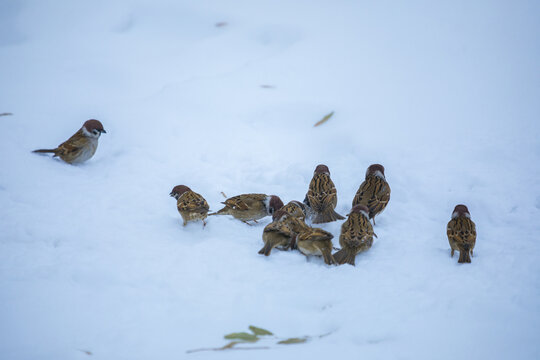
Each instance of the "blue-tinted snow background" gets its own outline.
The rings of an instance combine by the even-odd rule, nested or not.
[[[0,359],[210,359],[347,358],[360,359],[540,359],[540,2],[534,1],[126,1],[1,1],[0,6],[0,112],[14,113],[0,119]],[[346,214],[368,164],[383,163],[392,189],[391,202],[374,227],[378,238],[370,251],[357,257],[357,266],[328,267],[319,259],[308,260],[297,252],[273,252],[269,259],[259,255],[262,229],[269,219],[251,227],[227,217],[212,217],[204,230],[198,223],[183,228],[173,199],[167,196],[174,185],[185,183],[204,196],[216,211],[224,197],[253,191],[280,195],[284,202],[303,199],[316,164],[327,163],[339,193],[338,213]],[[30,153],[32,149],[55,146],[70,137],[89,118],[101,119],[108,133],[102,137],[95,157],[79,167]],[[270,350],[186,353],[190,349],[224,346],[223,334],[246,329],[251,324],[267,328],[280,337],[331,334],[299,345],[272,345]],[[479,233],[472,265],[461,265],[451,258],[445,228],[455,204],[467,203]],[[334,233],[336,247],[341,221],[323,226]],[[319,128],[312,125],[333,110],[335,115]]]

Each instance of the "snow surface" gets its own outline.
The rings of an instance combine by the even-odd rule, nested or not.
[[[0,5],[0,110],[15,115],[0,117],[3,137],[0,146],[0,353],[1,359],[220,359],[333,358],[384,359],[540,359],[540,142],[540,40],[540,2],[536,1],[237,1],[47,1],[1,0]],[[370,251],[357,257],[357,266],[328,267],[319,259],[308,260],[297,252],[274,251],[268,259],[256,253],[262,246],[261,233],[269,218],[253,228],[227,217],[211,217],[205,230],[198,222],[183,228],[173,199],[167,196],[174,185],[186,184],[205,196],[214,211],[223,197],[256,191],[280,195],[284,201],[302,200],[316,164],[327,163],[338,190],[338,212],[345,215],[370,163],[383,163],[392,191],[391,202],[374,227],[379,237]],[[69,137],[89,118],[99,118],[106,128],[95,157],[76,167],[29,152],[34,149],[55,146]],[[251,324],[266,328],[283,338],[331,333],[300,345],[274,345],[268,350],[185,353],[190,349],[226,345],[223,334],[244,330]],[[466,203],[479,232],[472,265],[461,265],[451,258],[445,230],[455,204]],[[335,234],[336,246],[341,222],[323,225]],[[332,110],[336,114],[322,126],[312,125]]]

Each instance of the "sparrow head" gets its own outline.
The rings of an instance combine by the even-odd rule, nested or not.
[[[275,211],[272,217],[273,219],[273,221],[282,221],[286,219],[290,215],[285,211],[280,209],[280,210]]]
[[[385,179],[384,170],[385,170],[383,166],[379,164],[373,164],[369,166],[366,172],[366,178],[369,176],[377,176],[382,178]]]
[[[170,196],[175,198],[176,199],[177,199],[183,194],[186,192],[191,190],[190,188],[184,185],[176,185],[172,190],[170,194]]]
[[[101,122],[95,119],[91,119],[86,121],[83,125],[83,130],[87,136],[98,138],[101,134],[102,133],[106,133]]]
[[[452,214],[452,219],[456,218],[457,217],[464,216],[468,218],[470,218],[470,214],[468,209],[467,206],[461,204],[456,206],[455,206],[454,210]]]
[[[325,165],[323,164],[321,164],[317,166],[314,172],[314,175],[323,174],[325,174],[329,176],[330,174],[329,168]]]
[[[294,200],[290,202],[294,204],[297,206],[301,209],[305,216],[307,213],[307,206],[303,203],[299,201],[295,200]]]
[[[364,215],[368,218],[369,218],[369,209],[364,205],[359,204],[357,205],[356,205],[352,208],[350,214],[348,215],[355,213],[360,213]]]
[[[275,195],[271,195],[268,203],[267,210],[268,208],[268,213],[273,216],[274,213],[283,207],[283,205],[284,205],[282,201],[279,197]]]

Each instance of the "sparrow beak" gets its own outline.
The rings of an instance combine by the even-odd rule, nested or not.
[[[172,197],[174,197],[174,195],[172,191],[169,195]]]
[[[100,133],[108,133],[103,129],[98,131],[100,131]]]

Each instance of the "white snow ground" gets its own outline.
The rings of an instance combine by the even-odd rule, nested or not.
[[[540,359],[540,238],[540,79],[539,2],[511,1],[380,2],[326,1],[31,1],[1,0],[0,5],[0,111],[15,114],[0,118],[0,351],[1,359],[222,359],[333,358],[384,359]],[[280,195],[284,201],[303,199],[315,165],[328,164],[339,195],[338,211],[345,215],[368,164],[384,163],[393,194],[375,229],[379,237],[371,250],[357,258],[357,266],[327,267],[319,258],[308,261],[297,252],[274,252],[268,259],[256,253],[262,245],[261,234],[268,219],[253,228],[227,217],[212,217],[205,229],[194,223],[183,229],[169,190],[183,182],[205,196],[214,211],[219,208],[222,190],[229,196],[253,191]],[[29,152],[35,148],[52,147],[69,138],[87,118],[101,119],[108,133],[101,138],[96,156],[82,166],[72,166]],[[189,349],[223,346],[223,334],[244,330],[251,324],[269,329],[281,337],[332,334],[300,345],[272,345],[268,350],[185,353]],[[472,265],[462,265],[450,258],[445,229],[455,204],[467,203],[479,233]],[[316,129],[313,124],[332,110],[336,115]],[[337,246],[340,222],[323,226],[334,233]]]

